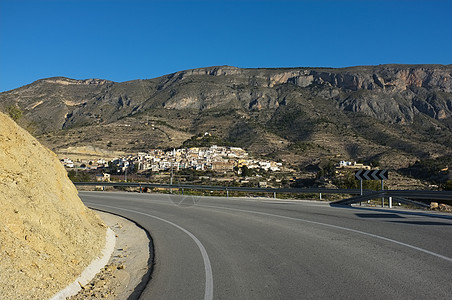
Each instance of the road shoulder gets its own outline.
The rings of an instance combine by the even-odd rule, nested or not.
[[[74,300],[107,298],[110,299],[138,299],[142,291],[150,279],[150,275],[152,270],[152,243],[146,231],[139,227],[134,223],[126,219],[113,214],[97,211],[99,215],[103,220],[115,233],[117,239],[114,251],[108,263],[95,277],[92,281],[85,285],[79,293],[69,299]]]

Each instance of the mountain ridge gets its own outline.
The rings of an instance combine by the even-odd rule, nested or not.
[[[120,82],[98,79],[77,80],[61,77],[46,78],[14,90],[0,93],[0,109],[5,111],[14,106],[23,113],[22,122],[27,123],[40,139],[55,150],[89,143],[104,148],[109,141],[113,150],[136,151],[154,147],[177,147],[190,137],[205,132],[210,132],[233,144],[247,148],[260,155],[268,155],[294,163],[300,159],[302,167],[321,158],[367,160],[376,158],[389,165],[405,166],[421,158],[434,158],[452,152],[452,65],[379,65],[340,68],[240,68],[229,66],[217,66],[181,71],[151,79],[142,79]],[[319,147],[317,157],[313,148]],[[396,159],[384,158],[393,155]]]

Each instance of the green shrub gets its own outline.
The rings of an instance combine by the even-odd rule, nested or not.
[[[16,122],[20,119],[21,119],[23,115],[23,111],[18,107],[14,105],[9,105],[11,106],[6,107],[6,112],[9,116],[12,119]]]
[[[445,188],[443,189],[448,190],[452,190],[452,180],[448,180],[446,183]]]

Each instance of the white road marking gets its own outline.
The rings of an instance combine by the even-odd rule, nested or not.
[[[220,209],[230,210],[256,214],[275,217],[304,222],[333,228],[360,234],[387,241],[393,243],[413,249],[436,257],[440,258],[449,262],[452,262],[452,258],[447,257],[437,253],[415,246],[408,244],[395,240],[381,236],[370,233],[335,225],[313,221],[297,218],[279,215],[261,212],[224,207],[207,205],[201,205],[197,204],[196,206],[202,207],[206,207]]]
[[[205,289],[204,300],[213,300],[213,278],[212,269],[209,257],[205,248],[196,236],[195,236],[190,232],[182,227],[172,222],[162,218],[141,212],[133,210],[105,205],[90,203],[92,205],[104,207],[126,211],[143,215],[165,222],[177,228],[185,233],[195,242],[199,249],[202,255],[203,260],[205,269]]]

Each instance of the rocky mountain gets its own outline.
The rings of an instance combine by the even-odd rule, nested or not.
[[[148,80],[136,80],[118,83],[100,79],[78,80],[63,78],[42,79],[26,86],[0,94],[0,109],[21,116],[19,123],[28,128],[42,141],[57,151],[70,147],[86,145],[133,152],[154,147],[177,147],[194,135],[210,132],[224,142],[247,148],[252,152],[283,160],[301,168],[317,163],[322,159],[351,159],[365,161],[378,161],[389,167],[403,167],[421,158],[432,158],[452,153],[452,65],[381,65],[337,69],[323,68],[243,69],[227,66],[203,68],[184,71]]]

